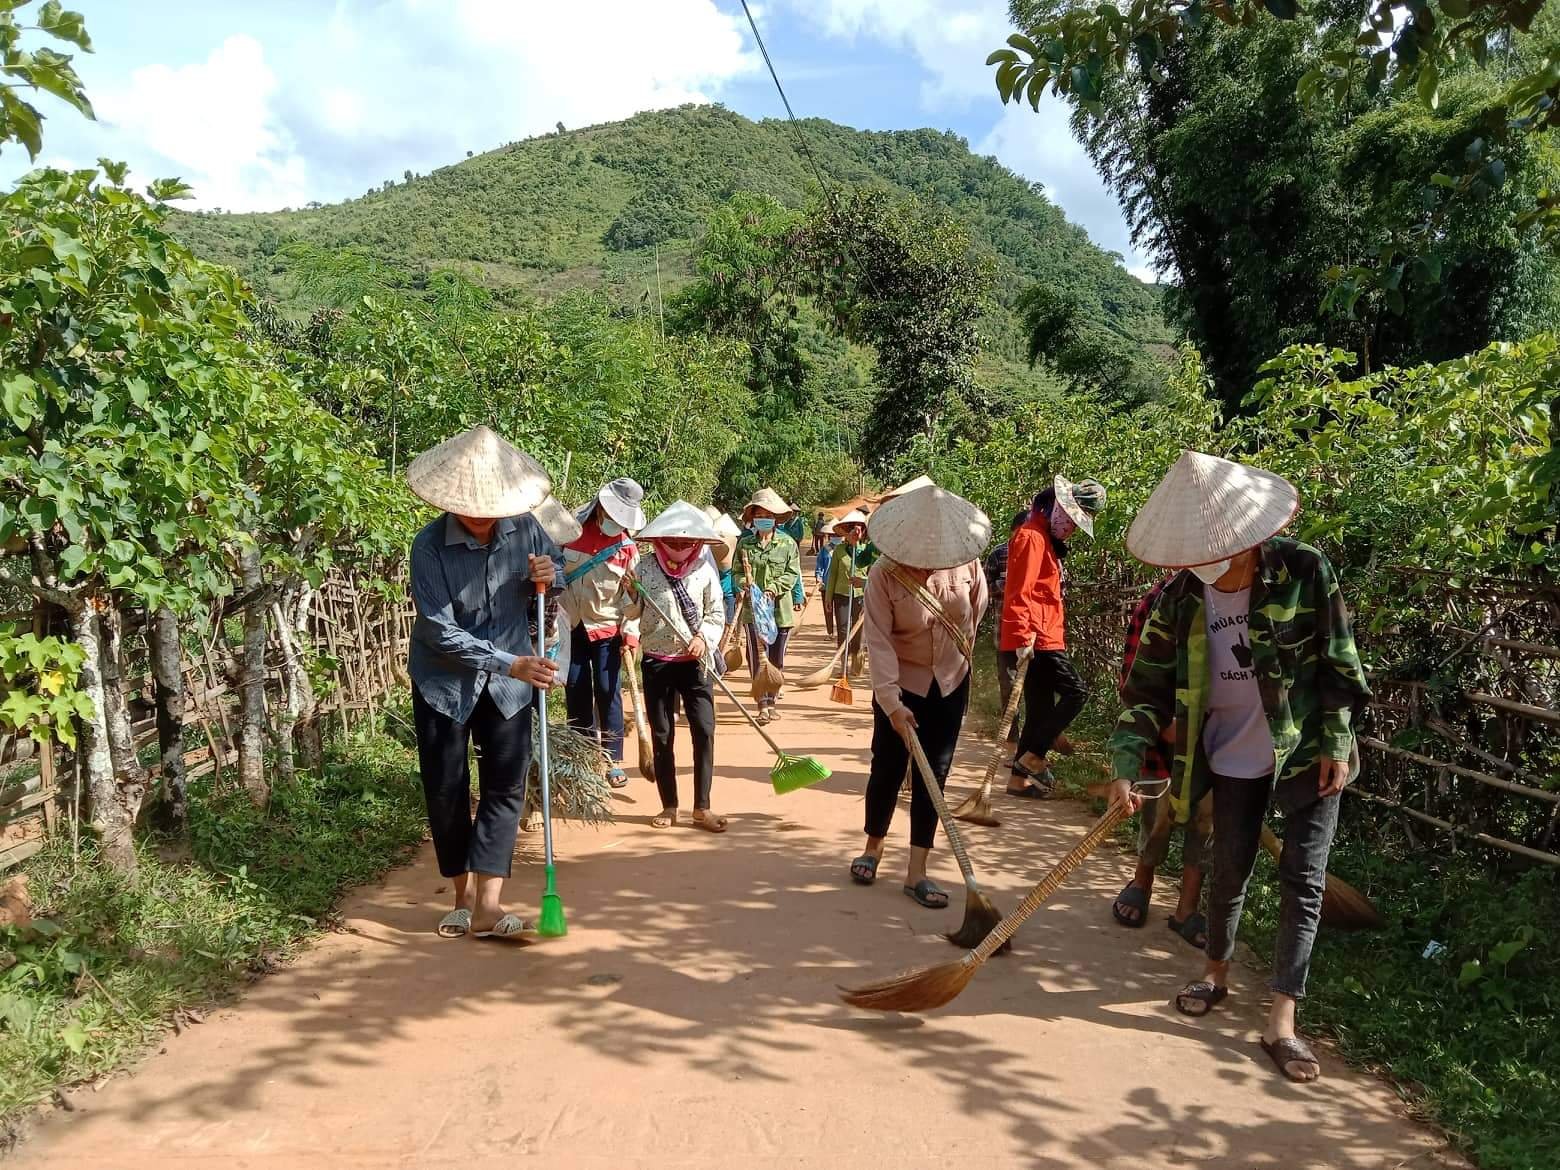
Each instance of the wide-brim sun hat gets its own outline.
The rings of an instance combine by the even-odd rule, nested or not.
[[[774,515],[779,520],[784,521],[795,515],[796,509],[784,501],[782,497],[771,488],[766,487],[757,491],[742,512],[744,522],[749,521],[754,510],[760,508]]]
[[[1300,506],[1296,486],[1276,473],[1187,449],[1160,482],[1135,517],[1126,536],[1127,549],[1143,563],[1166,568],[1183,568],[1216,563],[1252,548],[1280,532],[1290,523]]]
[[[554,497],[549,495],[532,511],[532,515],[555,544],[561,547],[578,539],[583,531],[580,521],[575,514],[565,507]]]
[[[977,559],[991,542],[991,526],[988,516],[972,503],[933,484],[893,497],[875,511],[868,522],[869,538],[880,553],[899,563],[912,568],[935,570],[955,567]]]
[[[1088,536],[1094,536],[1093,516],[1103,508],[1106,494],[1104,488],[1091,478],[1074,483],[1058,473],[1053,484],[1056,501],[1079,528]]]
[[[495,519],[530,513],[551,493],[550,477],[540,464],[486,426],[477,426],[441,443],[418,456],[405,471],[408,486],[421,500],[443,511],[477,519]]]
[[[638,532],[637,537],[640,541],[673,540],[691,541],[707,545],[720,545],[726,543],[704,510],[688,502],[679,500],[674,502]]]
[[[604,485],[595,497],[575,514],[583,524],[588,519],[591,512],[599,505],[608,517],[629,533],[637,533],[645,524],[646,518],[642,508],[644,490],[633,478],[619,477]]]

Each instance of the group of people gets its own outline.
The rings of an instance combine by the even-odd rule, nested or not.
[[[550,488],[541,467],[483,427],[422,455],[407,472],[413,491],[443,513],[416,537],[411,558],[416,619],[410,664],[422,774],[440,872],[454,881],[456,905],[438,926],[445,936],[512,937],[524,926],[500,907],[530,758],[531,694],[561,681],[558,659],[536,645],[547,593],[556,591],[569,651],[565,691],[571,724],[599,735],[614,784],[622,784],[623,710],[617,687],[626,656],[637,652],[662,810],[651,823],[670,827],[680,815],[674,735],[680,712],[693,744],[693,825],[723,833],[728,823],[711,810],[715,727],[714,679],[724,670],[726,635],[744,627],[749,673],[783,665],[802,598],[798,511],[766,487],[733,519],[679,500],[647,523],[640,486],[624,478],[605,485],[569,531],[550,534],[541,521]],[[1119,688],[1123,709],[1110,740],[1113,806],[1143,807],[1139,870],[1112,906],[1117,922],[1135,928],[1147,921],[1149,891],[1174,827],[1188,826],[1187,868],[1172,928],[1207,951],[1204,973],[1175,996],[1177,1010],[1200,1017],[1223,1002],[1243,900],[1270,804],[1283,811],[1282,906],[1264,1047],[1287,1078],[1313,1080],[1321,1068],[1295,1029],[1295,1002],[1303,994],[1341,791],[1357,770],[1356,725],[1369,693],[1334,573],[1321,552],[1281,535],[1298,508],[1298,491],[1276,474],[1188,451],[1154,491],[1126,533],[1130,553],[1168,572],[1133,612]],[[1056,476],[1010,524],[1010,540],[985,560],[991,523],[976,506],[922,477],[878,503],[814,527],[824,612],[842,658],[869,660],[873,726],[864,818],[865,848],[849,867],[854,882],[873,884],[917,743],[940,789],[947,782],[969,701],[975,638],[994,597],[1002,690],[1022,687],[1024,718],[1006,732],[1013,748],[1008,793],[1019,800],[1047,796],[1055,782],[1048,762],[1086,701],[1086,687],[1067,655],[1063,563],[1075,533],[1091,536],[1107,495],[1099,483]],[[938,816],[924,782],[913,781],[904,893],[931,910],[948,906],[948,896],[926,872]],[[469,815],[466,747],[477,742],[480,801]],[[780,718],[778,696],[757,689],[760,723]],[[1198,913],[1204,863],[1211,867],[1207,916]],[[1144,805],[1142,781],[1159,779],[1165,796]]]

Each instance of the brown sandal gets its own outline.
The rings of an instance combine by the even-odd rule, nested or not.
[[[653,817],[650,822],[651,827],[659,829],[671,828],[676,824],[678,816],[678,809],[672,809],[664,809]]]
[[[1321,1075],[1321,1067],[1318,1058],[1305,1042],[1297,1037],[1283,1037],[1270,1044],[1265,1038],[1260,1041],[1261,1046],[1284,1077],[1293,1083],[1306,1084],[1315,1082]],[[1313,1065],[1316,1071],[1313,1075],[1298,1075],[1290,1070],[1292,1065]]]
[[[692,817],[692,824],[697,827],[709,832],[718,834],[727,831],[727,819],[723,817],[710,815],[709,810],[695,810]]]

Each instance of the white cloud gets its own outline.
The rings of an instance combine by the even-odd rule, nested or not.
[[[260,43],[250,36],[230,36],[201,63],[176,67],[157,64],[133,70],[126,84],[105,89],[95,99],[101,121],[173,164],[196,190],[198,205],[247,209],[302,203],[307,189],[305,164],[276,116],[272,101],[279,85]]]

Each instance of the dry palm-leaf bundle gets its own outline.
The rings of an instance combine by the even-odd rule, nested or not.
[[[560,722],[549,722],[550,792],[553,815],[561,819],[594,825],[612,822],[610,788],[606,778],[609,762],[594,737],[580,732]],[[528,778],[525,802],[527,809],[541,809],[540,762],[534,758]]]

